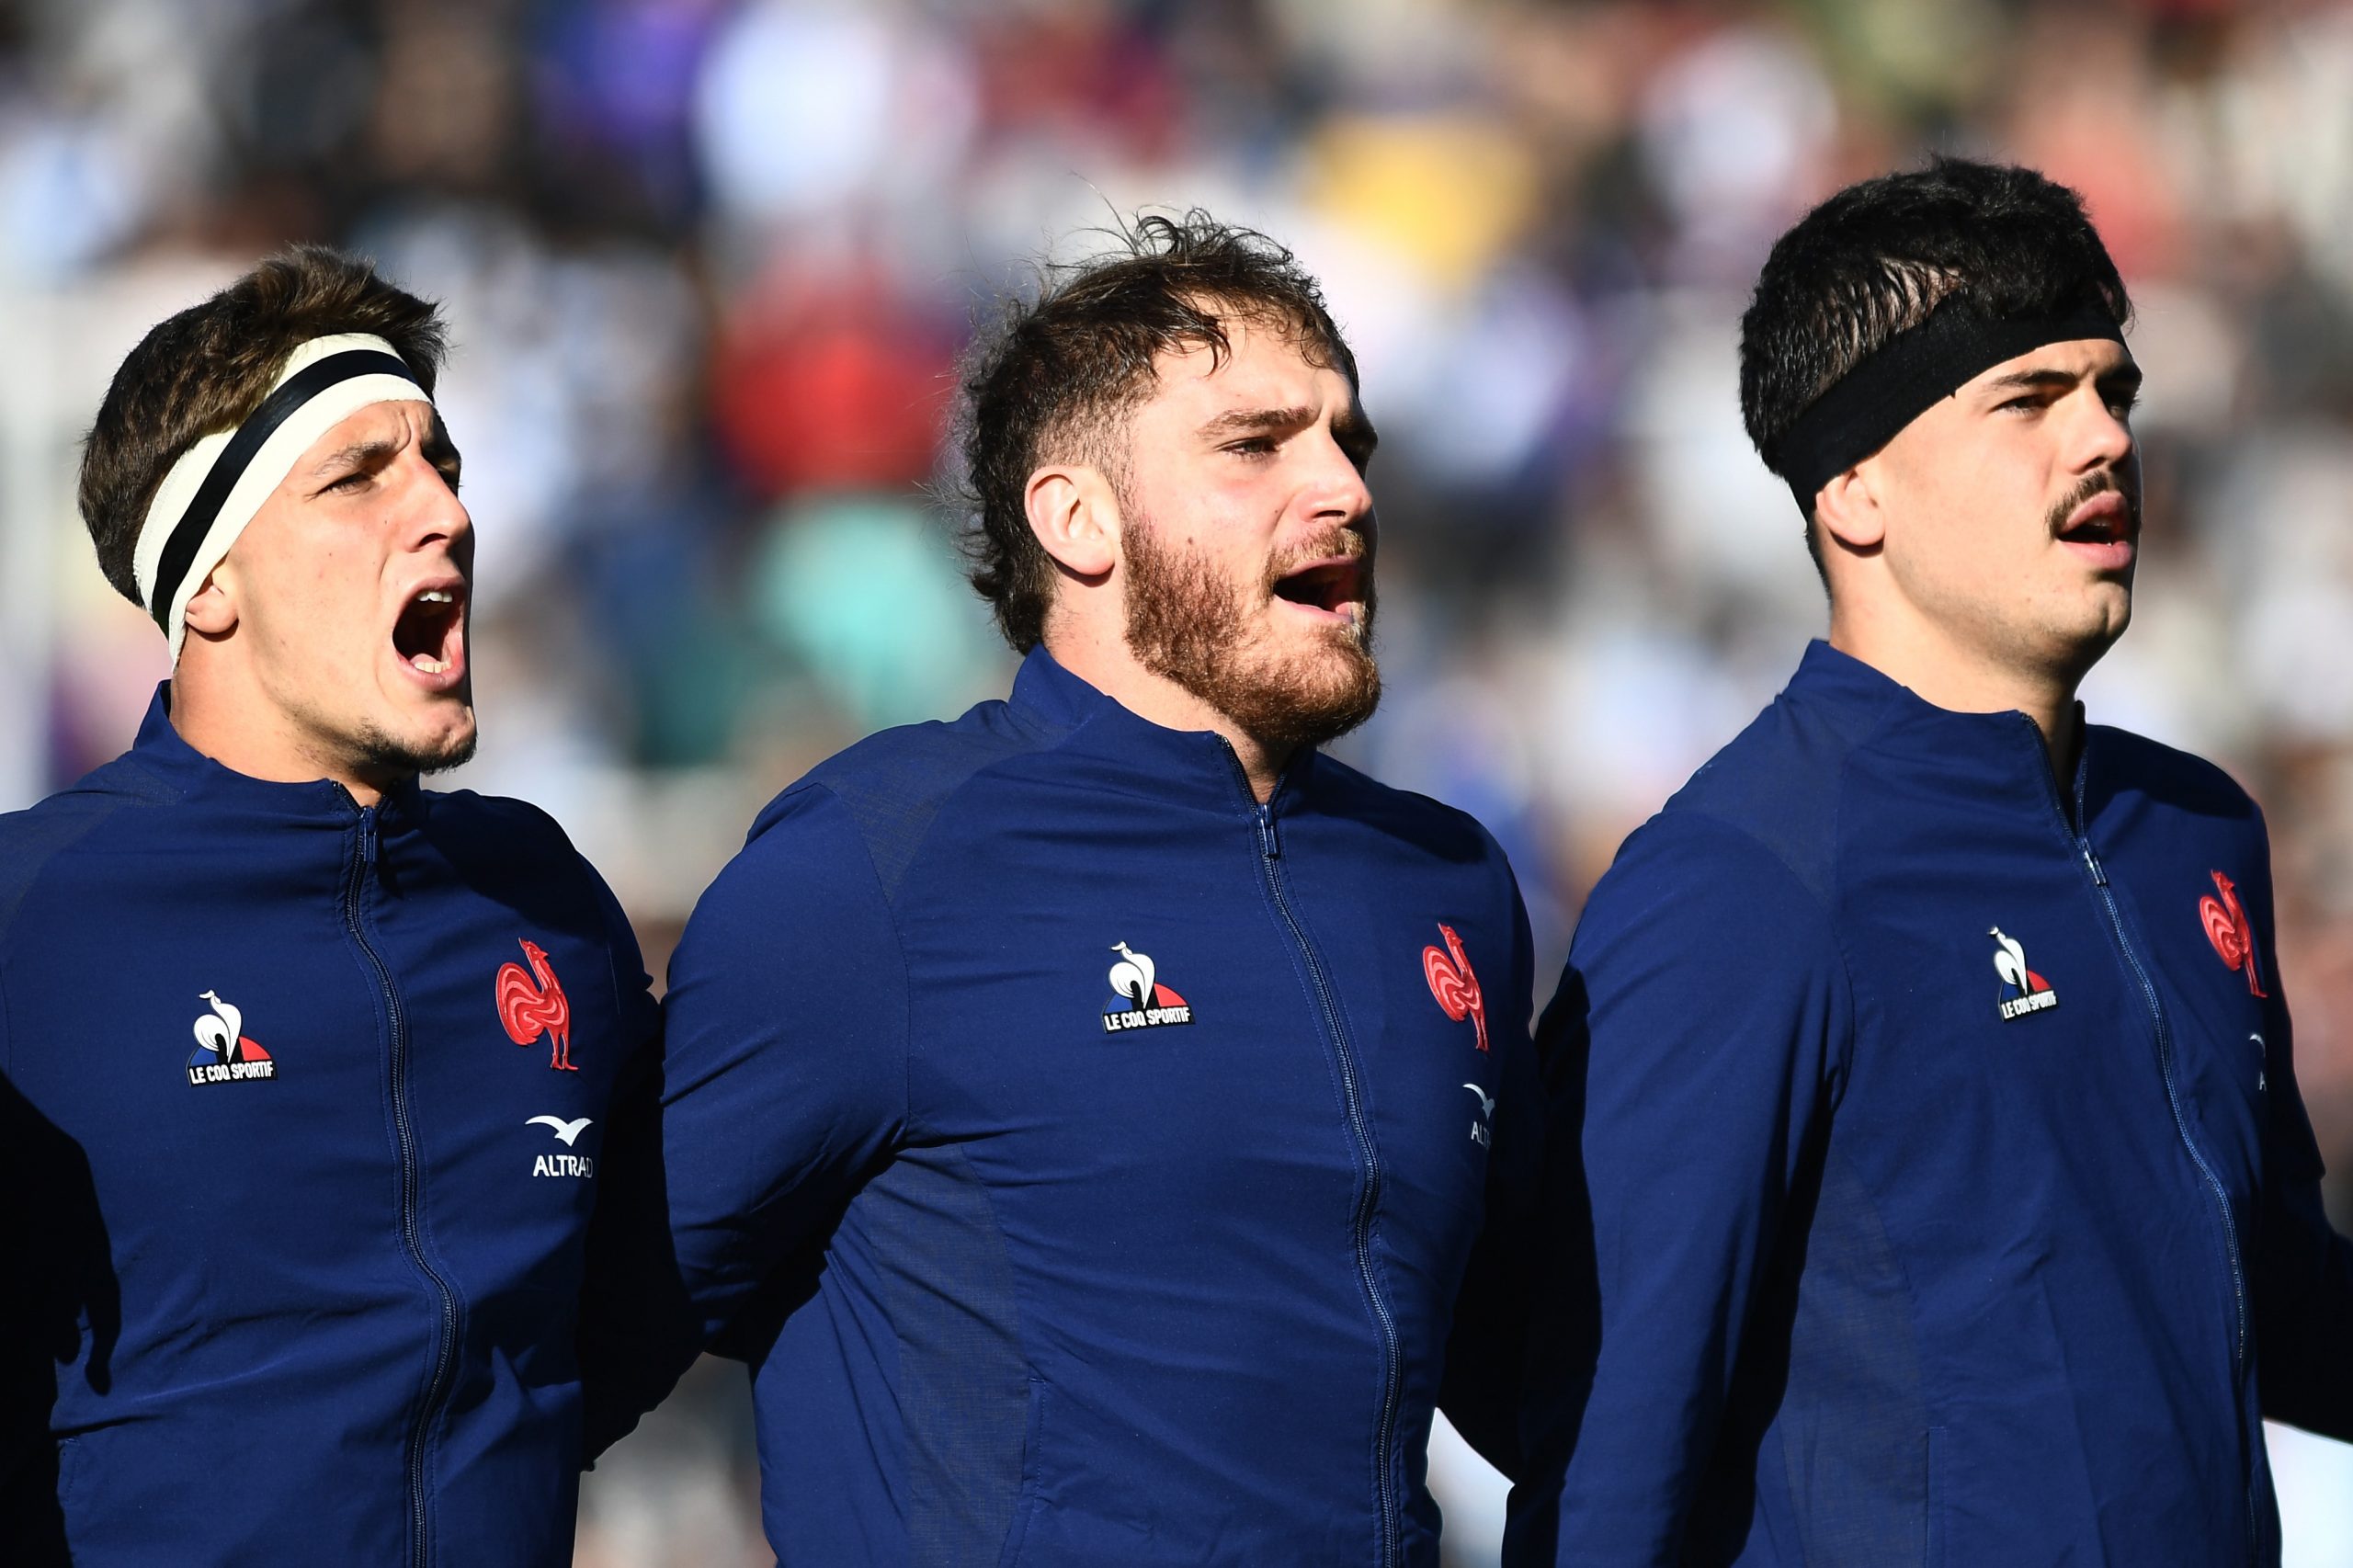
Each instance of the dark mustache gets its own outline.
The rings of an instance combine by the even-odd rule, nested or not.
[[[2075,510],[2096,496],[2113,492],[2122,496],[2127,506],[2130,532],[2137,538],[2141,522],[2141,498],[2135,491],[2127,487],[2115,469],[2101,469],[2087,475],[2069,494],[2052,508],[2047,520],[2048,530],[2054,535],[2061,531]]]

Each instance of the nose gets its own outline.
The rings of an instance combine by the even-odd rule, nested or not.
[[[1314,464],[1302,495],[1311,517],[1320,522],[1336,522],[1344,527],[1358,525],[1370,517],[1374,504],[1362,471],[1328,431],[1323,433],[1315,449]]]
[[[446,475],[413,447],[399,457],[404,503],[401,508],[402,545],[412,551],[439,545],[463,561],[470,556],[472,543],[471,517]]]
[[[2099,391],[2087,385],[2078,395],[2082,407],[2069,436],[2074,472],[2086,473],[2104,468],[2121,468],[2134,454],[2137,440],[2124,416],[2119,415]]]

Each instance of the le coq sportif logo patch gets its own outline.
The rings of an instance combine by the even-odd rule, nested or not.
[[[2022,945],[1995,926],[1988,931],[1997,948],[1992,959],[2001,983],[1997,1000],[1998,1016],[2006,1022],[2057,1006],[2059,998],[2049,980],[2029,968]]]
[[[243,1010],[209,989],[199,997],[209,1005],[210,1011],[197,1017],[192,1028],[198,1048],[188,1059],[187,1071],[189,1083],[196,1086],[274,1080],[278,1065],[269,1051],[243,1031]]]
[[[1132,1029],[1192,1024],[1192,1008],[1180,994],[1158,981],[1155,961],[1147,954],[1134,950],[1124,941],[1113,944],[1111,950],[1122,955],[1109,969],[1108,980],[1113,996],[1101,1017],[1106,1034],[1115,1034]]]

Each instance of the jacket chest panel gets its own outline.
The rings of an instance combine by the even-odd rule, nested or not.
[[[1201,877],[1163,880],[1134,898],[1074,895],[1066,908],[931,905],[906,924],[914,1113],[919,1129],[971,1146],[976,1163],[1004,1162],[1008,1181],[1120,1186],[1142,1202],[1208,1206],[1311,1199],[1344,1204],[1354,1168],[1340,1128],[1319,1021],[1246,876],[1250,864],[1237,858],[1216,897]]]
[[[2145,824],[2120,841],[2108,859],[2122,915],[2144,957],[2148,978],[2166,1017],[2185,1108],[2219,1176],[2243,1210],[2263,1183],[2261,1156],[2272,1088],[2266,1060],[2273,1028],[2266,1007],[2278,987],[2267,949],[2255,932],[2241,892],[2261,868],[2246,864],[2246,849],[2191,823]]]
[[[966,1142],[976,1165],[1029,1199],[1115,1191],[1130,1214],[1312,1213],[1324,1234],[1344,1237],[1370,1145],[1381,1162],[1384,1215],[1466,1242],[1478,1221],[1486,1151],[1484,1101],[1496,1092],[1492,1053],[1477,1050],[1474,1017],[1449,1017],[1425,975],[1425,949],[1436,947],[1451,968],[1437,909],[1399,915],[1395,892],[1338,907],[1335,886],[1288,848],[1272,884],[1249,824],[1240,821],[1203,835],[1189,854],[1147,853],[1089,844],[1084,868],[1005,869],[907,890],[902,930],[913,986],[914,1112],[920,1134]],[[1466,911],[1455,929],[1477,963],[1508,974],[1507,911]]]
[[[1421,1256],[1459,1257],[1480,1223],[1496,1119],[1512,1115],[1502,1106],[1507,1056],[1525,1050],[1525,1004],[1507,995],[1516,982],[1510,915],[1488,877],[1427,871],[1414,877],[1367,879],[1362,858],[1302,852],[1293,860],[1292,900],[1332,969],[1348,979],[1338,999],[1364,1084],[1368,1115],[1382,1164],[1384,1232],[1419,1243],[1404,1249]]]
[[[511,1276],[545,1282],[544,1258],[561,1250],[576,1252],[595,1201],[607,1108],[624,1047],[598,911],[583,909],[573,929],[533,920],[499,903],[418,880],[393,896],[371,895],[366,902],[365,934],[391,972],[401,1037],[397,1072],[421,1178],[422,1199],[437,1246],[477,1293]]]
[[[1848,959],[1863,997],[1849,1082],[1834,1120],[1834,1141],[1858,1162],[1898,1232],[1937,1238],[1933,1251],[1962,1268],[2031,1269],[2040,1266],[2044,1237],[2076,1232],[2086,1219],[2105,1225],[2118,1192],[2161,1196],[2151,1213],[2203,1214],[2209,1195],[2177,1131],[2158,1021],[2126,949],[2090,873],[2053,833],[2052,842],[1990,840],[1972,857],[1907,853],[1893,845],[1848,860],[1872,869],[1845,889]],[[1998,1201],[1954,1203],[1954,1194],[1984,1192]]]
[[[270,906],[175,898],[161,891],[132,921],[110,921],[105,934],[60,927],[22,945],[11,971],[41,978],[39,986],[11,985],[12,1054],[20,1084],[85,1154],[116,1256],[166,1260],[145,1285],[231,1322],[242,1309],[276,1311],[288,1278],[331,1277],[361,1292],[402,1278],[385,1240],[397,1222],[380,1016],[340,927],[327,915],[290,921]]]

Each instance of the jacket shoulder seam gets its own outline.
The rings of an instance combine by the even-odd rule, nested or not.
[[[1828,873],[1824,892],[1827,903],[1824,913],[1829,947],[1839,961],[1841,983],[1846,994],[1847,1027],[1841,1046],[1838,1092],[1833,1096],[1834,1110],[1852,1073],[1855,1037],[1861,1026],[1852,967],[1836,915],[1836,893],[1842,887],[1846,842],[1845,824],[1850,777],[1856,748],[1850,748],[1841,758],[1832,805],[1832,835]]]
[[[812,778],[786,792],[790,794],[803,789],[822,793],[844,813],[859,850],[861,861],[872,880],[900,971],[897,1045],[902,1063],[902,1126],[911,1131],[915,1124],[913,1086],[912,1012],[912,972],[900,930],[897,906],[885,887],[862,824],[839,793],[828,783]]]
[[[0,892],[0,945],[12,934],[24,903],[31,897],[34,888],[49,874],[57,860],[70,853],[111,819],[125,802],[119,801],[109,801],[89,811],[85,820],[38,853],[34,863],[28,866],[12,896]]]
[[[978,782],[1017,757],[1028,756],[1060,744],[1085,727],[1085,722],[1074,725],[1041,727],[1020,716],[1016,716],[1026,734],[1039,744],[1002,751],[973,767],[938,795],[931,810],[931,818],[907,851],[897,880],[899,888],[932,846],[940,820],[959,798]],[[788,795],[804,788],[822,790],[847,813],[892,919],[895,937],[899,898],[892,886],[883,881],[865,821],[832,779],[813,775],[786,791]]]
[[[1848,760],[1842,760],[1833,805],[1830,866],[1824,889],[1818,892],[1787,856],[1751,829],[1708,808],[1690,808],[1690,814],[1741,839],[1769,858],[1788,877],[1822,921],[1824,949],[1836,961],[1838,983],[1846,1003],[1847,1024],[1838,1046],[1836,1062],[1839,1094],[1851,1069],[1853,1042],[1859,1022],[1852,969],[1836,918],[1835,894],[1839,882],[1843,839],[1842,827]],[[1834,1108],[1839,1095],[1833,1094]]]

